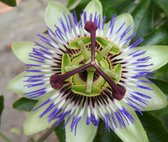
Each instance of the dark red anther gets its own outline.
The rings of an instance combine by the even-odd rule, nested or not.
[[[125,95],[126,91],[125,87],[118,85],[112,80],[108,77],[108,75],[103,72],[97,65],[94,65],[95,68],[100,75],[105,79],[112,89],[113,91],[113,97],[118,100],[122,100],[122,99]]]
[[[113,91],[113,97],[118,100],[122,100],[125,95],[126,91],[125,87],[121,86],[122,85],[118,85],[114,87],[117,87],[115,89],[113,88],[112,87]]]
[[[63,75],[59,75],[55,74],[50,77],[50,81],[51,87],[57,90],[58,89],[59,89],[64,85],[65,81],[62,76]]]

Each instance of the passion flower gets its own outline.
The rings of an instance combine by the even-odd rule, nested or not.
[[[87,142],[92,141],[95,135],[100,118],[104,121],[105,125],[108,130],[113,130],[123,141],[136,142],[147,142],[148,140],[145,132],[135,112],[136,111],[142,114],[142,111],[164,108],[167,104],[166,98],[159,88],[145,77],[152,72],[167,63],[168,59],[168,47],[164,46],[146,46],[136,47],[144,40],[141,38],[130,45],[130,41],[135,37],[133,17],[129,14],[125,13],[117,17],[113,16],[109,22],[105,25],[105,17],[102,16],[102,8],[101,3],[97,0],[93,0],[87,6],[78,20],[75,12],[71,13],[60,3],[53,1],[50,2],[46,10],[45,17],[48,33],[46,34],[38,34],[39,40],[32,42],[17,42],[13,44],[12,48],[17,57],[23,61],[27,65],[27,70],[11,81],[9,87],[14,93],[22,94],[26,97],[33,99],[39,100],[28,119],[24,122],[24,130],[26,134],[30,135],[43,130],[53,125],[57,126],[64,121],[64,125],[66,129],[66,133],[67,141],[75,142],[80,141]],[[83,139],[79,138],[82,134]]]

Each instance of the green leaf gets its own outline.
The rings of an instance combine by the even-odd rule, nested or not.
[[[161,8],[166,14],[168,17],[168,1],[166,0],[154,0],[155,3],[158,4],[159,8],[160,6]]]
[[[4,108],[4,98],[1,94],[0,99],[0,123],[1,125],[1,120],[2,112]]]
[[[111,19],[112,15],[117,14],[117,15],[121,14],[121,13],[125,7],[126,7],[132,2],[134,1],[132,0],[100,0],[102,4],[103,8],[103,12],[106,17],[106,21],[109,21]]]
[[[167,129],[168,131],[168,120],[167,122],[168,118],[168,106],[166,107],[165,108],[160,110],[153,111],[149,112],[163,122],[164,125]],[[168,88],[167,85],[168,87],[168,82],[163,81],[154,79],[152,79],[152,83],[153,81],[165,94],[166,95],[168,96]]]
[[[166,64],[166,65],[156,71],[152,76],[152,78],[160,80],[167,82],[168,80],[168,64]]]
[[[162,44],[167,45],[168,43],[168,27],[167,25],[168,23],[166,23],[157,29],[155,29],[155,30],[144,37],[144,42],[141,44],[146,45],[155,45],[153,44],[157,45],[155,44],[160,45],[158,44],[162,45],[160,44],[164,45]]]
[[[142,25],[144,28],[146,22],[147,25],[145,26],[148,26],[148,21],[150,26],[150,24],[149,20],[144,17],[148,17],[148,18],[151,16],[149,15],[150,16],[147,15],[147,11],[149,7],[150,3],[150,0],[142,0],[133,11],[132,14],[132,15],[134,19],[135,27],[134,26],[135,32],[136,30],[138,34],[139,31],[144,29],[142,29]],[[139,35],[137,34],[137,38]],[[143,22],[143,25],[142,24]]]
[[[165,108],[160,110],[152,111],[149,113],[151,114],[157,118],[161,121],[162,121],[162,122],[167,130],[168,132],[168,120],[167,122],[168,118],[168,106],[166,107]]]
[[[81,0],[69,0],[67,4],[67,7],[71,10],[73,10],[79,3],[80,5]]]
[[[106,17],[106,21],[109,21],[111,19],[112,15],[119,14],[121,14],[122,10],[128,5],[132,2],[134,1],[132,0],[126,0],[128,1],[122,0],[100,0],[101,3],[103,8],[103,15],[107,16]],[[80,16],[80,12],[81,14],[83,9],[90,1],[91,0],[81,0],[81,1],[78,6],[74,9],[76,12],[78,17]]]
[[[37,102],[37,101],[26,98],[25,99],[24,97],[20,99],[13,103],[13,108],[23,111],[25,111],[30,112],[33,108]]]
[[[65,133],[64,122],[62,122],[59,126],[55,128],[55,132],[58,138],[59,142],[65,142]]]
[[[80,16],[80,15],[83,11],[83,10],[90,1],[91,0],[81,0],[79,4],[78,5],[74,10],[76,13],[79,18]]]
[[[124,13],[126,12],[127,13],[132,13],[135,9],[137,7],[138,3],[134,3],[136,2],[134,0],[133,2],[128,5],[129,6],[123,7],[125,8],[121,11]]]
[[[122,142],[120,138],[112,131],[108,131],[105,126],[104,122],[101,120],[100,120],[97,133],[93,142]]]
[[[68,6],[68,8],[72,6],[77,0],[68,0],[67,8]]]
[[[8,6],[15,7],[16,5],[16,0],[0,0],[2,2],[8,5]]]
[[[154,7],[153,3],[152,3],[147,0],[146,3],[146,7],[147,7],[144,15],[141,21],[137,30],[137,35],[138,39],[139,37],[143,37],[151,31],[154,25],[153,20],[153,11]],[[136,27],[136,22],[135,24],[135,29]]]
[[[138,115],[142,123],[142,124],[146,131],[150,142],[167,142],[168,140],[168,133],[160,120],[148,113],[144,112],[143,115]]]
[[[167,81],[163,81],[155,79],[151,79],[153,83],[154,82],[163,92],[163,93],[167,95],[168,97],[168,81],[166,82]]]

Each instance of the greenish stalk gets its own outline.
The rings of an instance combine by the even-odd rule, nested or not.
[[[9,140],[1,131],[0,134],[0,138],[5,142],[11,142],[11,140]]]
[[[99,61],[103,58],[104,58],[104,57],[108,52],[109,54],[109,52],[112,48],[112,47],[109,43],[104,49],[100,51],[100,53],[96,56],[96,60]]]
[[[55,130],[55,126],[53,126],[49,129],[47,130],[49,131],[45,131],[47,132],[43,134],[37,141],[38,142],[42,142],[46,140],[51,133]]]
[[[90,93],[92,91],[92,87],[94,76],[94,71],[87,71],[87,76],[88,74],[87,79],[87,87],[86,92]]]
[[[89,56],[87,49],[85,45],[82,41],[81,39],[78,43],[78,45],[81,49],[83,55],[86,61],[89,60],[90,57]]]
[[[67,66],[65,67],[65,71],[68,72],[73,70],[81,66],[82,65],[69,65],[71,66]]]

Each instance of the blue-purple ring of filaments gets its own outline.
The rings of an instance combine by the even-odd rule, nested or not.
[[[46,107],[40,117],[44,117],[44,115],[48,115],[47,117],[49,122],[56,121],[55,125],[57,126],[66,118],[64,125],[65,127],[71,120],[71,130],[75,129],[75,134],[77,126],[83,115],[86,110],[88,114],[86,121],[86,125],[87,124],[93,123],[93,125],[97,126],[99,122],[99,117],[103,120],[107,129],[111,128],[114,129],[118,127],[126,127],[126,123],[133,123],[134,119],[127,109],[122,106],[114,108],[111,107],[113,100],[113,91],[111,87],[109,87],[99,95],[94,97],[88,97],[77,94],[71,91],[71,84],[65,81],[61,88],[57,92],[52,88],[50,84],[50,77],[53,75],[61,75],[61,58],[64,53],[68,53],[70,56],[80,51],[67,48],[70,41],[81,36],[89,36],[87,31],[83,30],[85,25],[83,24],[87,22],[87,14],[85,11],[81,16],[82,21],[78,22],[77,17],[75,11],[73,13],[67,16],[64,13],[64,18],[60,18],[59,21],[62,27],[57,27],[55,24],[55,31],[51,30],[48,26],[48,34],[44,36],[39,34],[40,40],[39,42],[35,42],[35,46],[32,51],[29,55],[29,59],[35,63],[31,64],[26,64],[29,68],[25,71],[31,73],[25,76],[26,80],[26,86],[32,90],[24,94],[29,98],[37,98],[42,96],[49,92],[56,92],[56,93],[45,101],[40,105],[34,109],[34,111],[39,109],[45,106]],[[127,75],[127,64],[129,62],[120,57],[124,52],[122,52],[118,55],[112,56],[108,56],[113,64],[122,64],[123,68],[122,74],[120,82],[122,85],[127,83],[127,78],[135,80],[138,79],[138,82],[152,83],[138,78],[143,77],[150,73],[147,69],[143,69],[153,64],[148,64],[150,57],[146,56],[140,57],[146,53],[145,51],[137,50],[133,52],[126,52],[127,57],[131,58],[135,58],[133,64],[137,67],[132,71],[137,72],[132,75]],[[141,109],[145,107],[148,101],[151,97],[141,92],[135,91],[128,91],[130,97],[126,97],[127,104],[133,108],[137,111],[141,113]],[[97,27],[97,31],[98,35],[101,35],[104,28],[105,16],[101,22],[100,16],[95,13],[95,15],[90,14],[89,21],[92,21]],[[124,38],[128,33],[132,29],[129,25],[122,34],[117,38],[125,44],[129,42],[136,34],[134,33],[125,39]],[[116,18],[113,16],[110,21],[107,35],[110,36],[113,32]],[[131,44],[125,49],[128,51],[133,48],[140,44],[144,40],[140,39]],[[152,89],[144,85],[138,84],[137,85],[138,88],[146,90],[151,91]],[[124,22],[114,34],[118,34],[125,24]],[[139,104],[136,104],[138,100]]]

